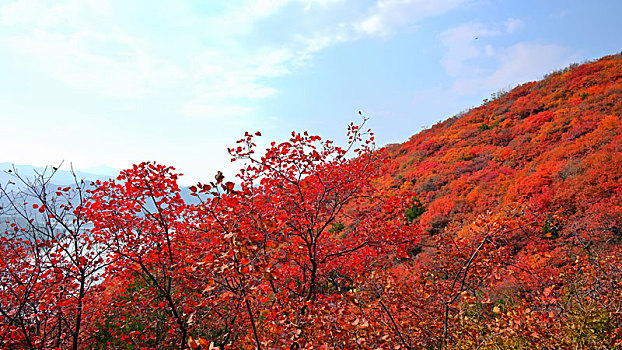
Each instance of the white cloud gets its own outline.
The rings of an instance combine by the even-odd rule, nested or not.
[[[506,20],[504,24],[506,28],[507,33],[511,34],[516,32],[523,28],[524,24],[522,20],[515,18],[508,18],[510,19]]]
[[[567,9],[564,9],[560,11],[549,16],[552,18],[556,19],[560,19],[566,17],[571,12]]]
[[[252,31],[257,21],[275,14],[290,4],[311,7],[327,7],[342,0],[247,0],[226,4],[224,12],[200,17],[184,6],[174,6],[174,13],[187,19],[197,31],[205,31],[210,40],[199,44],[194,36],[194,47],[181,55],[169,52],[151,37],[142,39],[129,28],[124,28],[114,16],[114,6],[106,0],[76,0],[56,1],[18,0],[0,6],[0,25],[10,29],[0,36],[0,45],[5,45],[36,69],[43,71],[53,78],[75,88],[93,91],[100,94],[134,98],[145,97],[150,91],[177,85],[193,92],[183,111],[214,110],[214,105],[222,105],[222,112],[253,110],[247,106],[224,106],[223,103],[235,103],[274,96],[278,91],[267,84],[266,79],[290,74],[293,68],[303,66],[313,53],[325,48],[296,39],[293,32],[291,42],[280,43],[280,48],[274,45],[264,46],[260,43],[248,46],[240,46],[239,37]],[[173,18],[174,26],[179,27],[181,23],[179,18]]]
[[[454,90],[459,93],[467,93],[475,91],[496,91],[502,88],[512,87],[523,82],[532,81],[540,78],[545,74],[561,67],[566,66],[574,60],[567,48],[553,44],[542,44],[523,42],[504,48],[496,58],[498,65],[496,69],[491,73],[469,78],[460,78],[455,81]]]
[[[147,52],[140,44],[130,37],[122,36],[118,37],[90,32],[77,32],[68,35],[40,30],[33,30],[30,34],[10,37],[3,40],[16,52],[38,68],[45,71],[54,78],[78,89],[91,90],[110,96],[136,98],[144,96],[155,86],[182,78],[183,74],[179,69],[165,60],[154,56]]]
[[[424,18],[445,13],[463,4],[467,0],[436,0],[432,1],[426,0],[378,0],[375,5],[369,11],[369,15],[361,19],[354,25],[357,32],[365,35],[385,37],[393,34],[401,27],[405,25],[411,25]]]
[[[149,44],[117,28],[113,20],[111,6],[108,1],[92,0],[49,1],[19,0],[0,7],[0,25],[9,29],[0,36],[0,45],[6,45],[25,62],[31,64],[35,70],[42,70],[55,79],[77,89],[94,91],[108,96],[136,98],[144,96],[155,87],[177,81],[183,77],[183,72],[173,64],[151,52]]]
[[[446,48],[445,54],[442,60],[447,73],[454,78],[453,91],[462,94],[474,94],[496,91],[502,88],[508,88],[520,83],[540,78],[544,74],[571,62],[572,58],[568,49],[558,45],[527,42],[520,42],[509,45],[497,47],[490,43],[494,37],[514,34],[524,26],[522,20],[515,18],[510,18],[501,24],[489,25],[478,23],[467,23],[448,29],[440,35],[441,41]]]
[[[85,15],[96,15],[101,18],[111,15],[111,6],[109,1],[105,0],[71,0],[62,2],[58,1],[32,0],[18,0],[7,4],[0,8],[0,23],[11,26],[20,25],[44,27],[48,28],[61,25],[75,27],[89,25],[89,21],[85,19]]]
[[[254,17],[265,17],[273,14],[284,7],[292,3],[296,3],[305,4],[304,9],[308,10],[316,5],[321,6],[325,6],[342,1],[344,0],[250,0],[245,2],[242,8],[248,9],[248,13],[252,13]]]
[[[259,48],[244,55],[234,51],[205,50],[198,58],[200,62],[197,76],[196,97],[183,108],[186,114],[199,114],[203,111],[214,113],[230,114],[238,109],[221,106],[223,100],[246,100],[248,104],[242,109],[247,115],[254,110],[252,100],[271,97],[278,94],[278,90],[267,85],[266,78],[283,76],[308,65],[317,53],[331,46],[372,36],[389,36],[405,25],[412,24],[425,17],[444,13],[456,7],[466,0],[447,0],[432,2],[420,0],[379,0],[366,11],[367,15],[361,16],[356,15],[358,7],[353,3],[351,13],[344,13],[338,21],[324,22],[321,17],[310,31],[291,32],[288,39],[276,50],[269,47]],[[293,4],[305,5],[301,10],[308,11],[314,6],[326,8],[343,0],[276,0],[272,1],[246,2],[240,7],[213,19],[218,30],[236,36],[248,33],[253,29],[254,24],[262,18],[274,15],[287,6]]]
[[[443,14],[470,0],[438,0],[434,1],[420,0],[377,0],[372,7],[363,9],[364,15],[359,15],[360,9],[354,2],[350,7],[351,11],[347,12],[338,22],[325,24],[312,33],[292,35],[299,47],[294,50],[296,57],[293,62],[294,66],[304,66],[318,52],[328,47],[351,41],[359,40],[370,37],[388,37],[405,28],[412,29],[417,26],[417,22],[427,17]],[[341,0],[318,0],[314,2],[326,5]]]
[[[308,66],[316,54],[328,47],[363,38],[391,35],[406,27],[411,28],[421,19],[450,11],[468,0],[377,0],[370,5],[352,0],[244,0],[228,2],[216,11],[197,12],[188,3],[150,4],[149,8],[164,9],[158,18],[163,30],[185,28],[179,34],[180,47],[177,52],[158,40],[157,33],[146,32],[141,20],[121,23],[117,15],[135,4],[111,0],[16,0],[0,6],[0,27],[9,29],[0,33],[0,42],[34,68],[72,87],[98,94],[127,98],[144,98],[164,89],[180,89],[185,100],[176,102],[184,115],[250,115],[256,108],[256,100],[272,97],[280,93],[270,79],[284,76]],[[289,29],[296,21],[290,14],[306,15],[308,23],[280,35],[263,37],[255,32],[268,20],[283,21],[282,26]],[[260,39],[251,42],[247,39],[254,35]]]
[[[300,5],[301,10],[306,12],[316,7],[324,8],[337,3],[345,1],[346,0],[244,0],[239,3],[228,6],[228,11],[219,14],[210,19],[210,30],[221,35],[223,34],[231,37],[245,35],[251,33],[255,28],[256,22],[275,15],[288,6],[293,4]]]
[[[440,36],[441,42],[447,47],[447,51],[442,60],[444,66],[447,72],[454,77],[465,74],[472,74],[475,72],[470,68],[466,68],[466,63],[470,60],[490,56],[494,54],[494,47],[491,45],[481,46],[485,38],[498,36],[503,33],[499,29],[491,28],[479,23],[466,23],[444,31]]]
[[[495,51],[492,45],[486,45],[484,48],[485,57],[486,56],[493,56],[495,55]]]
[[[185,115],[199,116],[203,113],[207,117],[234,116],[237,112],[240,116],[247,115],[255,109],[251,106],[253,100],[268,98],[277,94],[278,90],[264,83],[264,79],[277,77],[289,74],[293,53],[286,49],[276,50],[258,50],[252,55],[246,55],[223,52],[218,50],[207,49],[194,59],[195,66],[192,87],[193,98],[182,108]]]

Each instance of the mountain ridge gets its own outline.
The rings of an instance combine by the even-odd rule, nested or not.
[[[53,173],[53,182],[59,185],[69,185],[75,182],[74,173],[79,183],[80,180],[91,181],[103,181],[107,180],[111,177],[117,177],[104,174],[100,174],[77,170],[65,170],[61,168],[56,169],[54,166],[37,166],[21,164],[17,164],[10,162],[0,162],[0,183],[4,185],[10,180],[11,180],[16,173],[30,179],[38,174],[46,176],[51,176]],[[8,173],[9,169],[12,174]]]

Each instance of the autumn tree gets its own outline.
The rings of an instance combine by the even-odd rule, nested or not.
[[[353,337],[342,327],[349,328],[343,320],[331,319],[329,309],[344,308],[340,312],[348,318],[349,300],[359,281],[392,261],[386,256],[403,254],[403,247],[416,238],[405,236],[403,213],[412,200],[397,196],[389,197],[375,191],[370,182],[382,161],[373,154],[373,133],[363,129],[364,121],[359,125],[351,124],[348,129],[349,146],[342,148],[309,133],[293,133],[288,141],[277,144],[273,142],[263,155],[256,156],[254,138],[261,135],[247,133],[230,152],[235,160],[247,161],[237,177],[242,181],[237,187],[231,182],[200,184],[191,188],[204,201],[197,208],[206,246],[218,247],[213,251],[192,250],[196,260],[204,264],[197,275],[202,275],[207,288],[211,307],[239,311],[236,325],[224,320],[221,324],[228,324],[227,333],[246,334],[254,347],[277,346],[304,347],[321,340],[321,333],[333,327],[340,329],[341,342]]]
[[[14,169],[9,171],[13,176],[9,184],[0,187],[0,199],[4,230],[0,247],[0,278],[2,287],[0,291],[0,343],[5,348],[48,349],[52,348],[81,349],[85,335],[85,319],[92,315],[84,307],[92,296],[105,265],[106,251],[92,239],[89,223],[80,210],[89,199],[89,187],[95,184],[78,179],[74,173],[74,183],[62,188],[52,185],[57,168],[47,169],[43,172],[27,176]]]
[[[179,349],[185,348],[188,329],[188,302],[193,296],[186,294],[177,270],[183,267],[189,237],[186,233],[186,205],[181,198],[176,174],[173,168],[149,162],[144,162],[121,172],[116,179],[104,182],[91,192],[91,197],[84,209],[84,214],[93,225],[92,234],[94,240],[109,252],[106,261],[110,263],[106,272],[107,282],[117,292],[108,299],[103,299],[112,304],[100,316],[102,321],[111,319],[126,318],[125,323],[138,327],[136,332],[115,329],[104,322],[94,336],[98,339],[115,339],[122,342],[129,342],[141,346],[156,346],[163,343],[176,343]],[[155,314],[161,317],[148,317]],[[114,286],[121,283],[125,286]]]

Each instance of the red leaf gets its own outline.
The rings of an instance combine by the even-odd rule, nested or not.
[[[199,346],[199,345],[190,335],[188,338],[188,346],[193,350],[197,349]]]
[[[206,349],[207,350],[211,348],[211,343],[206,340],[205,338],[199,337],[199,344],[201,345],[202,349]]]

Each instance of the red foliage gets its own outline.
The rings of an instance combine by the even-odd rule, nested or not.
[[[441,348],[612,348],[622,346],[621,246],[622,238],[622,137],[620,123],[622,80],[622,58],[618,55],[550,75],[544,81],[526,84],[457,118],[449,119],[411,138],[408,142],[374,151],[373,134],[362,125],[349,125],[347,147],[340,148],[318,136],[294,132],[288,141],[272,145],[259,156],[254,141],[261,133],[248,133],[229,151],[233,160],[245,162],[234,182],[219,171],[212,181],[189,187],[200,203],[193,205],[183,202],[174,169],[147,161],[104,183],[46,190],[49,179],[29,187],[29,193],[12,194],[1,188],[11,204],[0,250],[0,345],[10,348],[263,348],[341,348],[390,349]]]

